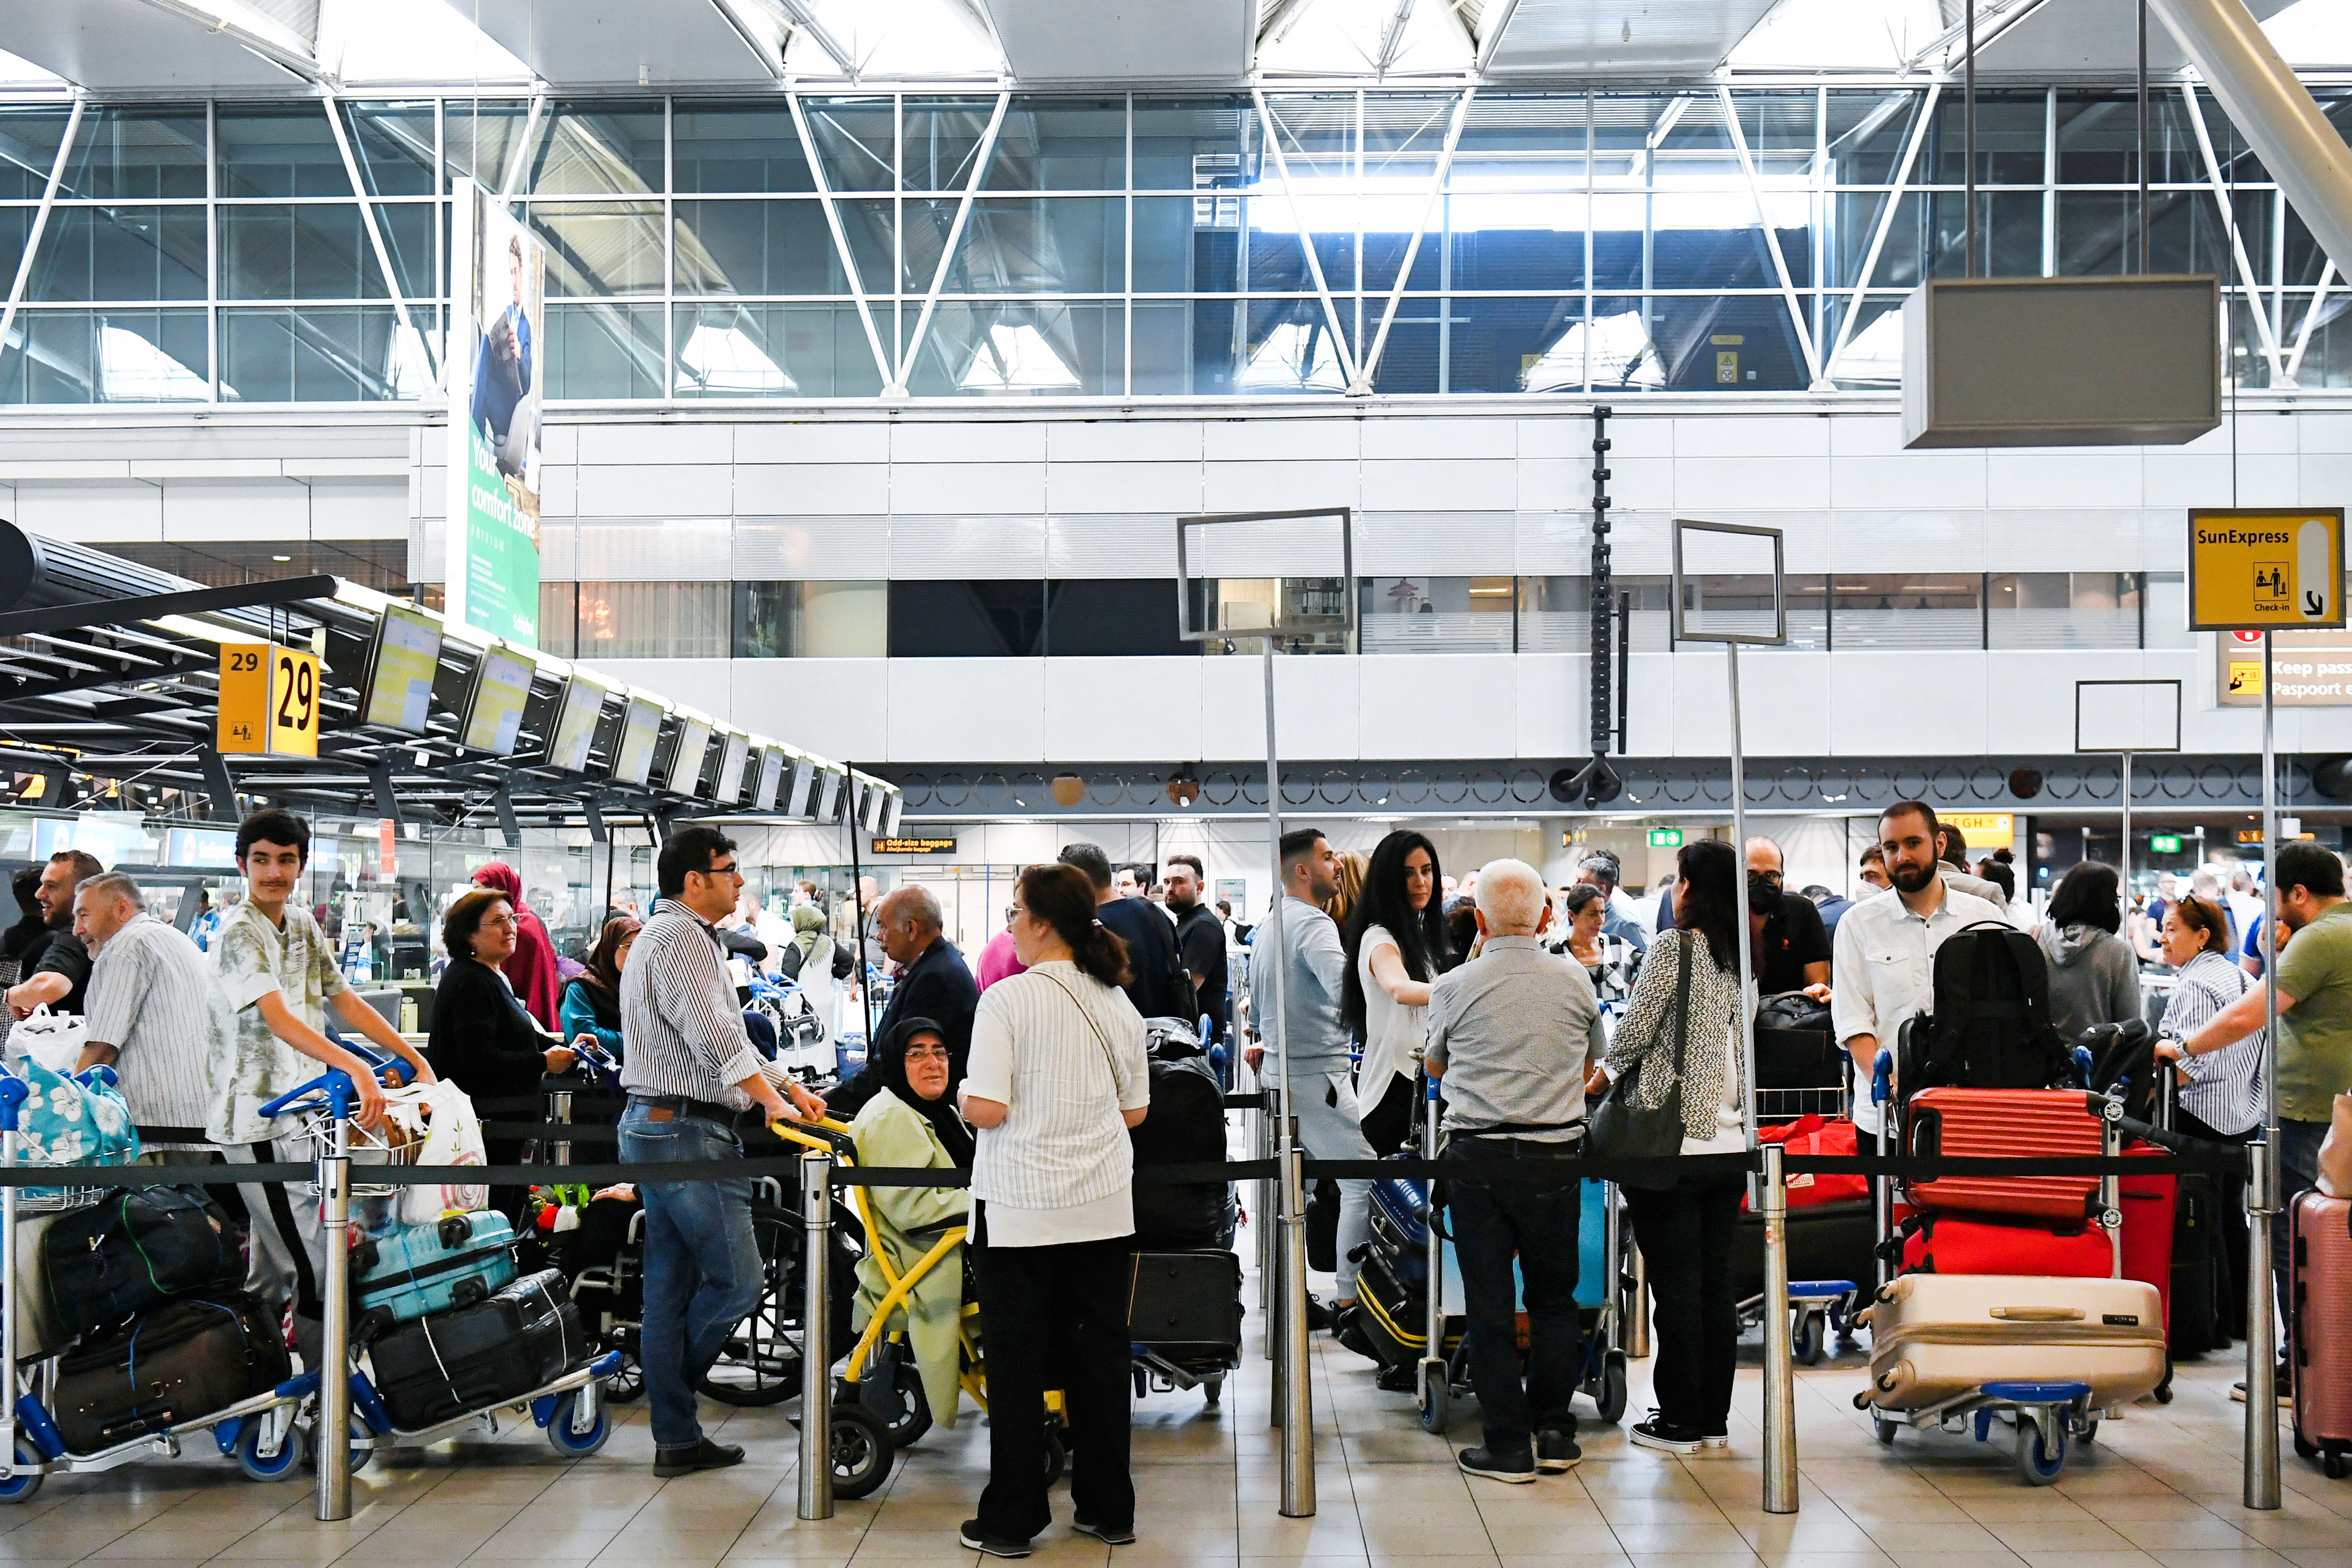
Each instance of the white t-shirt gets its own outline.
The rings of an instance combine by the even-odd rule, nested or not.
[[[1727,1028],[1723,1047],[1727,1064],[1723,1078],[1724,1089],[1721,1101],[1717,1108],[1717,1129],[1712,1138],[1694,1139],[1685,1134],[1681,1152],[1685,1154],[1696,1154],[1743,1152],[1746,1148],[1746,1125],[1740,1089],[1743,1077],[1743,1045],[1738,1030]]]
[[[1386,1092],[1391,1076],[1410,1076],[1413,1051],[1426,1043],[1426,1006],[1400,1005],[1375,978],[1370,963],[1376,948],[1383,947],[1402,958],[1400,943],[1382,925],[1367,926],[1360,943],[1356,967],[1365,997],[1366,1037],[1359,1078],[1358,1100],[1366,1107],[1376,1106]]]

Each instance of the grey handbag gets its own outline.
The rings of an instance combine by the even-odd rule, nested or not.
[[[1612,1084],[1591,1116],[1586,1143],[1589,1155],[1600,1158],[1656,1158],[1679,1154],[1685,1136],[1682,1111],[1686,1059],[1691,963],[1689,934],[1680,943],[1675,1006],[1675,1073],[1664,1104],[1653,1109],[1633,1104],[1633,1089],[1640,1076],[1638,1066]],[[1642,1190],[1663,1190],[1677,1184],[1677,1175],[1664,1174],[1654,1177],[1616,1178],[1619,1185]]]

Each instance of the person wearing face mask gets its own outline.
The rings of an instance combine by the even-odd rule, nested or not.
[[[860,1164],[881,1167],[970,1168],[974,1152],[973,1137],[954,1109],[953,1093],[960,1080],[943,1027],[930,1019],[910,1016],[882,1039],[874,1059],[880,1088],[850,1124]],[[963,1248],[959,1245],[941,1257],[914,1288],[890,1327],[906,1331],[932,1416],[943,1426],[953,1425],[959,1398],[959,1326],[963,1299]],[[967,1223],[970,1194],[959,1187],[875,1187],[865,1192],[877,1233],[893,1272],[902,1279],[950,1227]],[[889,1288],[878,1256],[860,1258],[854,1326],[861,1333]]]

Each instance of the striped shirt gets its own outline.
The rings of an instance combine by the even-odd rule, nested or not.
[[[95,961],[88,995],[88,1040],[114,1047],[121,1092],[139,1124],[197,1129],[205,1125],[212,1100],[208,1076],[236,1053],[236,1020],[212,966],[190,938],[143,912],[120,928],[103,945]]]
[[[1001,981],[982,995],[975,1017],[964,1092],[1008,1106],[1003,1122],[977,1132],[971,1192],[991,1207],[1024,1211],[1066,1210],[1129,1196],[1133,1152],[1120,1113],[1150,1105],[1150,1082],[1143,1019],[1123,991],[1095,980],[1068,961],[1057,959]],[[1002,1245],[1001,1219],[990,1218],[992,1244]],[[1131,1208],[1123,1229],[1105,1229],[1103,1236],[1132,1233]],[[1055,1235],[1055,1242],[1096,1238]]]
[[[734,1086],[759,1073],[761,1063],[751,1046],[714,929],[678,901],[659,900],[635,941],[621,982],[622,1034],[628,1046],[621,1077],[624,1089],[641,1095],[686,1097],[746,1110],[752,1102],[749,1095]]]
[[[2261,1076],[2264,1030],[2259,1029],[2219,1050],[2185,1058],[2180,1065],[2189,1080],[2179,1090],[2178,1105],[2218,1132],[2234,1135],[2248,1131],[2263,1121],[2266,1100]],[[2238,1001],[2253,983],[2223,952],[2201,952],[2179,973],[2160,1028],[2161,1036],[2180,1041],[2191,1038],[2225,1008]]]

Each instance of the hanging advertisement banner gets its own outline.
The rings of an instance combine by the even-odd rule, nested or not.
[[[527,647],[537,647],[540,585],[540,413],[539,339],[543,319],[544,251],[499,201],[468,179],[455,184],[451,250],[453,317],[447,357],[451,418],[447,460],[446,616]]]

